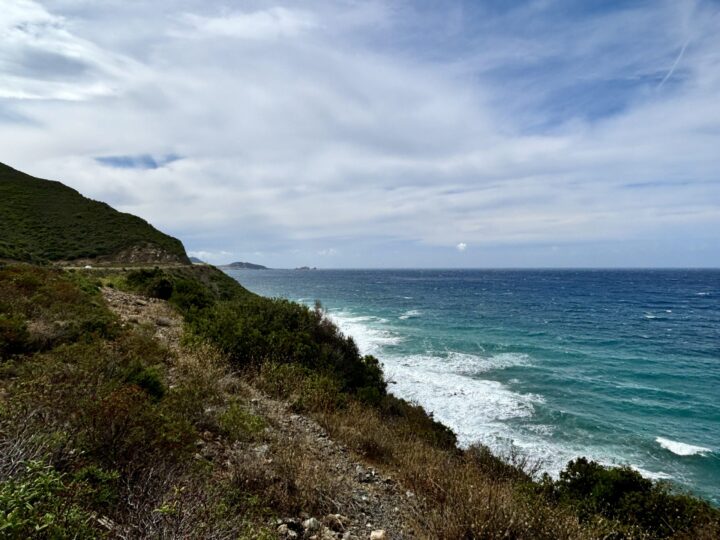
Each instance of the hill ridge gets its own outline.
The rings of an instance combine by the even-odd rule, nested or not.
[[[165,234],[140,217],[118,211],[106,203],[85,197],[78,191],[58,181],[37,178],[0,162],[0,259],[27,262],[64,262],[105,264],[110,263],[145,264],[151,263],[172,264],[191,264],[182,243],[177,239]]]

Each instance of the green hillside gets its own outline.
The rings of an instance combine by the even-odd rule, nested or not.
[[[147,263],[177,263],[190,264],[181,241],[162,233],[141,218],[117,211],[106,204],[89,199],[59,182],[35,178],[0,163],[0,259],[35,262],[50,261],[94,260],[100,262]]]

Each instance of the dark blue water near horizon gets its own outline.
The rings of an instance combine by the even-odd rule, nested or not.
[[[501,455],[517,451],[541,462],[545,470],[555,474],[572,458],[583,455],[607,464],[628,464],[650,477],[669,480],[720,505],[720,270],[307,270],[225,270],[250,290],[266,296],[287,298],[309,304],[319,298],[342,329],[356,340],[362,351],[376,355],[383,363],[392,392],[423,405],[458,434],[461,444],[484,443]]]

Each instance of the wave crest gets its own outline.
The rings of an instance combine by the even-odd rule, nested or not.
[[[700,455],[711,452],[712,450],[708,448],[671,440],[663,437],[657,437],[655,440],[660,446],[677,455],[682,456]]]

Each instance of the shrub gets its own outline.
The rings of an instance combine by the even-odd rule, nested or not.
[[[12,355],[18,354],[27,351],[29,344],[29,335],[25,321],[18,317],[9,317],[0,313],[0,360],[7,358]]]
[[[112,470],[108,471],[96,465],[88,465],[80,469],[73,474],[73,487],[75,488],[76,494],[86,502],[86,506],[102,511],[106,511],[119,502],[119,490],[120,474],[116,471]]]
[[[218,423],[223,433],[233,441],[242,440],[253,440],[265,429],[265,423],[262,417],[253,414],[237,403],[233,403],[219,416]]]
[[[389,393],[381,400],[380,411],[383,418],[395,422],[415,436],[434,446],[453,451],[457,450],[457,437],[451,429],[436,420],[419,405],[410,403]]]
[[[242,299],[226,302],[219,302],[191,320],[190,327],[195,334],[208,339],[226,353],[236,365],[243,366],[253,365],[257,366],[267,362],[282,363],[295,363],[322,373],[337,380],[342,391],[355,392],[362,388],[374,388],[380,396],[385,394],[386,388],[379,362],[371,356],[361,357],[353,340],[342,335],[338,328],[318,312],[290,301],[250,296]],[[367,390],[364,395],[373,396],[372,391]]]
[[[164,397],[166,391],[159,370],[155,367],[145,367],[136,364],[131,369],[126,378],[126,382],[133,384],[146,391],[149,396],[155,400],[158,401]]]
[[[187,453],[195,437],[195,431],[187,421],[162,409],[160,404],[154,406],[145,392],[135,385],[121,386],[102,398],[88,402],[83,408],[81,418],[84,435],[84,446],[87,452],[101,463],[120,470],[136,469],[152,464],[153,456],[162,455],[165,461],[174,461]]]
[[[102,532],[93,527],[93,516],[73,501],[71,488],[65,481],[65,477],[51,467],[40,462],[29,462],[22,476],[0,483],[0,537],[11,539],[40,538],[54,539],[63,538],[87,539],[102,537]]]
[[[583,457],[570,462],[554,485],[554,496],[561,502],[574,507],[582,520],[587,521],[598,515],[632,527],[640,527],[654,536],[661,538],[673,536],[684,531],[688,532],[704,523],[719,526],[720,512],[701,500],[685,495],[672,493],[668,485],[651,481],[629,467],[605,467]]]
[[[263,390],[276,397],[289,401],[293,409],[299,412],[329,412],[345,406],[347,402],[347,395],[342,392],[339,384],[335,378],[314,371],[306,367],[296,364],[278,364],[270,362],[262,365],[256,382]]]
[[[27,353],[42,350],[47,350],[60,344],[95,337],[112,337],[117,330],[116,319],[103,303],[94,284],[78,276],[73,277],[58,270],[28,266],[14,265],[0,268],[0,310],[3,314],[0,319],[0,347]]]
[[[174,290],[170,298],[171,303],[177,307],[188,316],[195,312],[208,307],[215,301],[205,285],[195,280],[180,278],[175,278]]]
[[[172,295],[174,287],[172,281],[158,268],[152,269],[141,269],[129,272],[126,278],[126,284],[133,290],[147,296],[167,300]]]

